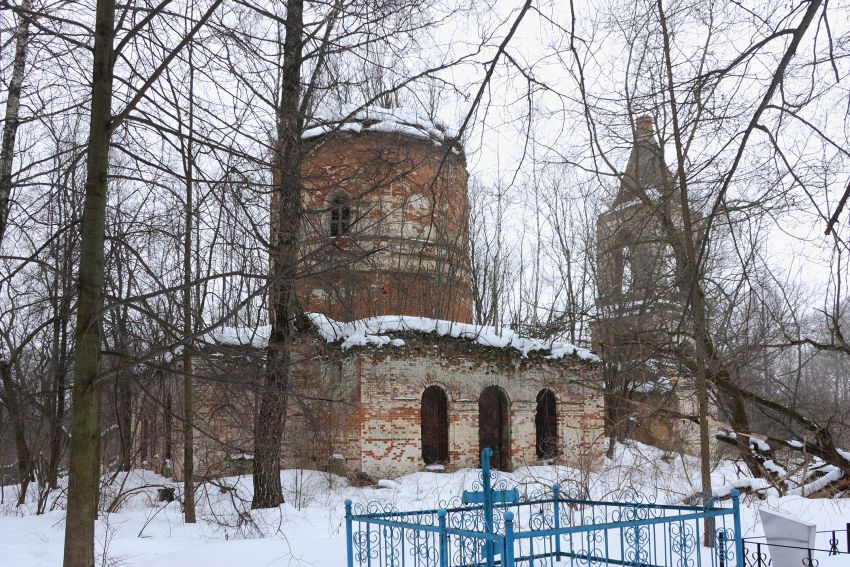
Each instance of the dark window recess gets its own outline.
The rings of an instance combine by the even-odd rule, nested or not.
[[[556,457],[558,448],[557,429],[556,404],[554,393],[548,389],[544,389],[538,393],[535,419],[536,433],[536,453],[538,458],[545,459],[550,459]]]
[[[420,417],[422,442],[422,458],[426,464],[444,463],[448,462],[448,418],[447,397],[444,391],[439,386],[430,386],[423,392]]]
[[[491,463],[494,468],[507,471],[510,466],[510,440],[509,403],[505,392],[497,386],[491,386],[484,389],[479,398],[479,450],[488,447],[492,449],[494,454]]]
[[[332,198],[329,206],[330,212],[330,237],[338,237],[347,234],[349,230],[351,222],[351,213],[350,198],[340,195]]]

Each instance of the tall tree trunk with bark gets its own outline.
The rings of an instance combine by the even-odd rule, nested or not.
[[[74,238],[67,234],[62,238],[53,255],[57,263],[56,267],[55,294],[56,300],[53,341],[51,354],[52,398],[49,413],[50,418],[48,444],[49,450],[46,479],[47,486],[51,489],[58,489],[58,475],[65,439],[63,425],[66,407],[65,397],[68,351],[68,321],[71,308],[72,294],[71,285],[72,269],[71,265],[74,251]],[[72,205],[70,218],[66,219],[63,214],[60,221],[72,226],[78,217]]]
[[[277,116],[277,154],[274,161],[277,181],[273,194],[270,299],[272,328],[268,347],[265,378],[260,394],[260,406],[256,424],[253,480],[254,484],[253,508],[277,507],[283,500],[280,478],[280,451],[284,428],[291,359],[290,349],[296,308],[295,288],[299,231],[302,220],[301,191],[301,134],[303,119],[300,111],[303,22],[303,0],[287,0],[287,10],[281,72],[281,87]]]
[[[185,216],[185,230],[183,246],[183,331],[184,339],[191,337],[193,330],[192,303],[192,249],[194,205],[193,200],[193,131],[194,121],[193,102],[194,70],[192,56],[192,44],[188,46],[189,72],[189,108],[188,133],[184,166],[186,177]],[[184,447],[183,464],[184,486],[184,518],[186,523],[195,523],[194,458],[194,423],[193,354],[190,343],[185,343],[183,351],[183,435]]]
[[[78,282],[78,303],[75,330],[75,351],[74,382],[72,390],[70,458],[64,553],[64,567],[92,567],[94,563],[94,524],[97,513],[100,455],[100,434],[99,430],[100,390],[98,382],[101,342],[101,313],[104,278],[103,266],[107,196],[113,72],[113,53],[115,0],[97,0],[96,13],[89,136],[87,154],[87,173],[84,208],[81,230],[81,249]]]
[[[60,452],[61,435],[57,435],[59,405],[58,401],[61,395],[59,391],[60,377],[64,372],[60,358],[62,331],[65,322],[60,315],[61,305],[64,301],[61,282],[64,278],[64,274],[60,275],[60,269],[54,271],[53,288],[51,295],[51,305],[54,318],[52,328],[49,373],[50,384],[45,402],[49,434],[48,443],[48,459],[46,476],[42,479],[50,489],[55,488],[58,474],[58,456]],[[54,254],[54,258],[58,259],[58,255]]]
[[[691,313],[695,343],[695,362],[699,427],[701,486],[704,506],[710,506],[712,495],[708,417],[708,394],[706,360],[707,321],[701,269],[695,243],[695,234],[690,207],[683,140],[679,120],[672,65],[672,55],[666,17],[663,6],[662,0],[658,0],[658,14],[662,30],[664,53],[664,61],[672,124],[677,167],[676,176],[677,180],[676,184],[680,198],[680,209],[682,224],[683,265],[681,272],[689,286]],[[705,522],[704,537],[704,546],[714,546],[714,520],[708,517]]]
[[[2,137],[0,144],[0,246],[2,244],[7,226],[12,184],[12,168],[15,142],[19,121],[20,102],[29,38],[29,27],[31,15],[31,0],[22,0],[18,25],[15,32],[16,44],[11,76],[8,88],[7,100]],[[26,439],[19,398],[11,376],[11,361],[3,358],[3,353],[0,353],[0,396],[7,408],[12,426],[13,436],[19,472],[18,477],[21,488],[18,501],[18,506],[24,502],[32,474],[31,454]]]
[[[20,102],[29,38],[29,26],[31,14],[31,0],[23,0],[20,9],[20,19],[15,33],[16,37],[16,44],[11,77],[8,88],[7,103],[4,122],[2,142],[0,149],[0,244],[2,243],[7,224],[12,183],[11,178],[15,139],[19,123],[19,116]]]
[[[26,438],[24,421],[20,399],[17,393],[17,388],[12,379],[10,362],[0,359],[0,398],[6,407],[10,418],[12,433],[18,464],[18,480],[20,484],[20,491],[17,506],[24,504],[26,495],[32,476],[32,456]]]

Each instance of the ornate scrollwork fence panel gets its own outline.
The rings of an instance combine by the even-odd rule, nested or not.
[[[563,492],[556,483],[550,493],[526,495],[522,500],[502,480],[482,477],[475,486],[480,492],[464,495],[464,502],[456,499],[441,503],[440,509],[402,512],[389,505],[373,504],[356,507],[346,500],[347,567],[513,567],[519,564],[531,567],[595,567],[599,566],[648,567],[747,567],[750,563],[742,545],[738,493],[733,491],[731,507],[722,507],[713,502],[704,506],[662,505],[632,490],[612,495],[612,500],[596,501]]]

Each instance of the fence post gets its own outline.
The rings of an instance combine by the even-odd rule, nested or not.
[[[561,536],[557,531],[560,527],[559,493],[559,483],[554,483],[552,487],[554,504],[554,527],[556,531],[555,538],[555,545],[556,561],[561,562]]]
[[[638,566],[642,565],[641,551],[640,546],[640,523],[634,525],[635,535],[634,539],[635,551],[635,565]]]
[[[736,488],[731,491],[731,496],[733,504],[733,508],[735,547],[735,551],[736,563],[738,567],[745,567],[745,559],[743,551],[743,547],[742,532],[740,514],[740,501],[739,503],[740,493]]]
[[[489,534],[494,534],[493,521],[493,507],[491,478],[490,459],[493,455],[493,450],[488,447],[481,450],[482,476],[482,482],[484,518],[485,531]],[[494,542],[488,539],[485,544],[487,567],[494,567]]]
[[[503,563],[504,567],[514,567],[514,525],[513,527],[514,514],[510,511],[506,511],[504,514],[505,528],[505,540],[503,554]]]
[[[347,543],[347,567],[353,567],[353,545],[352,522],[352,501],[349,499],[345,499],[345,519]]]
[[[445,509],[440,508],[437,513],[438,514],[439,530],[439,554],[440,552],[439,563],[440,567],[448,567],[449,563],[448,559],[448,536],[446,530],[446,517],[447,513]]]

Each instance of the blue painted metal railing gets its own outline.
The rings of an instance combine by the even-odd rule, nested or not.
[[[561,565],[589,567],[615,565],[642,567],[744,567],[738,494],[733,490],[731,507],[662,505],[649,503],[633,490],[622,491],[608,502],[569,497],[554,483],[551,495],[536,495],[524,500],[489,468],[490,449],[482,452],[482,472],[474,491],[469,491],[434,510],[403,512],[391,506],[373,503],[361,508],[346,500],[347,567],[463,567],[467,566],[512,567],[519,564],[539,567]],[[702,547],[705,525],[709,526],[713,547]]]

